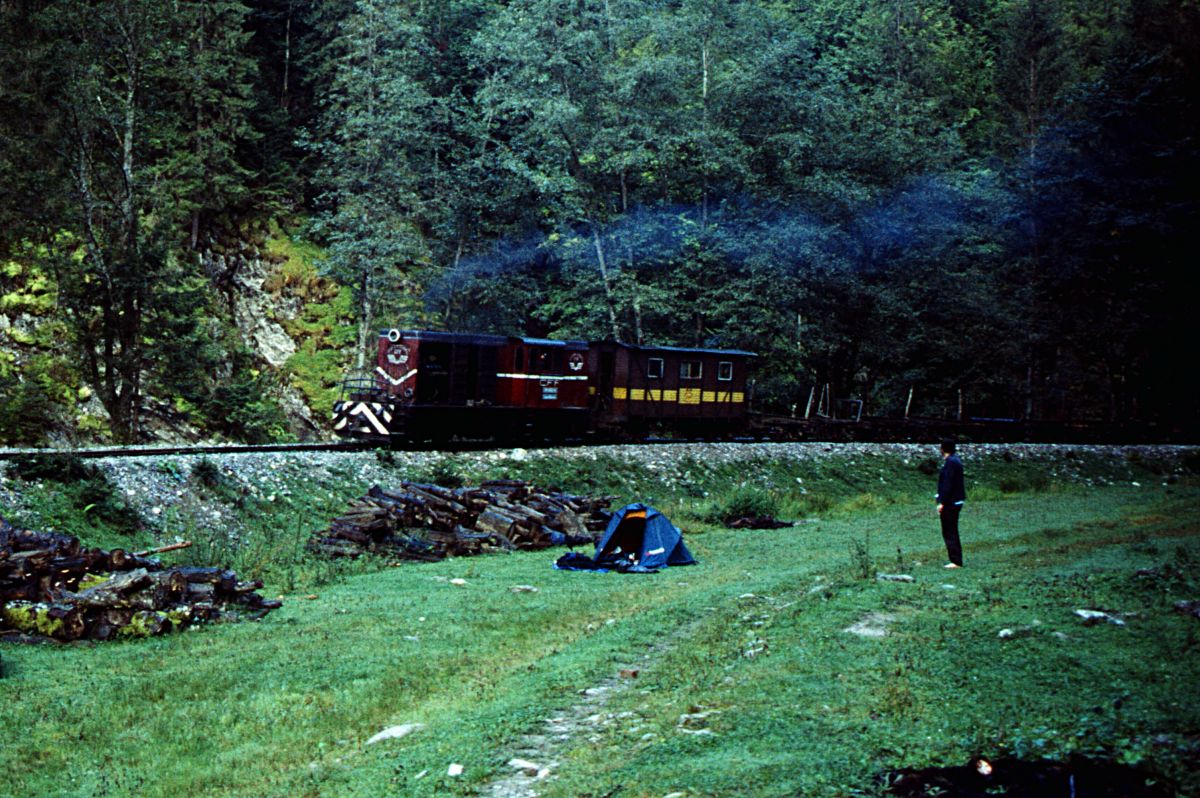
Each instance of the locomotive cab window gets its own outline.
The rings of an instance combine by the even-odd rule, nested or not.
[[[514,370],[519,373],[524,370],[524,365],[525,351],[523,347],[516,347],[514,357]]]
[[[562,367],[562,354],[554,350],[542,349],[532,350],[530,362],[529,374],[550,375],[558,373]]]
[[[702,375],[702,365],[701,361],[689,360],[680,361],[680,378],[696,380],[701,379]]]
[[[649,358],[647,368],[647,377],[653,379],[658,379],[663,377],[664,373],[664,358]]]
[[[718,380],[723,381],[731,381],[733,378],[733,363],[730,361],[722,361],[718,363]]]

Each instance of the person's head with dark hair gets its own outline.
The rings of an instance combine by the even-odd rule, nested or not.
[[[956,441],[952,438],[947,438],[942,440],[941,445],[941,451],[946,455],[953,455],[956,451]]]

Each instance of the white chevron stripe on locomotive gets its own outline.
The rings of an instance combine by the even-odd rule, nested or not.
[[[417,369],[413,369],[398,378],[394,378],[384,370],[381,366],[377,366],[375,372],[389,382],[393,386],[399,386],[417,374]]]
[[[385,422],[391,422],[392,416],[390,410],[380,403],[358,402],[343,410],[342,417],[335,425],[335,429],[340,430],[344,428],[353,416],[366,423],[361,425],[361,429],[369,429],[368,425],[382,435],[389,435],[389,430],[380,421],[381,416]]]

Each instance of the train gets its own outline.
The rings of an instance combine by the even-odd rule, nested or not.
[[[746,350],[648,346],[612,341],[586,341],[439,331],[390,329],[379,332],[373,370],[354,374],[344,381],[341,398],[333,407],[333,429],[340,437],[369,443],[397,445],[473,440],[507,441],[636,440],[656,435],[715,438],[744,435],[750,426],[749,370],[757,354]]]
[[[364,444],[396,447],[479,442],[506,444],[570,442],[634,442],[659,439],[714,440],[930,442],[952,436],[963,442],[1019,442],[1101,443],[1193,442],[1200,438],[1197,429],[1162,428],[1152,424],[1068,423],[1027,419],[887,417],[863,417],[861,401],[839,419],[832,413],[771,414],[752,408],[754,351],[641,345],[608,340],[591,341],[420,330],[387,329],[378,335],[373,369],[347,376],[332,415],[333,430],[339,437]]]

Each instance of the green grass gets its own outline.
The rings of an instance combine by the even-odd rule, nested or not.
[[[450,457],[431,468],[473,481],[481,476],[528,476],[575,491],[611,491],[625,498],[650,495],[682,525],[700,564],[651,576],[555,572],[552,551],[447,561],[338,576],[308,601],[295,594],[263,622],[204,628],[158,639],[91,646],[0,647],[7,673],[0,686],[0,796],[470,796],[502,773],[521,737],[581,702],[580,691],[635,665],[641,673],[602,708],[603,717],[558,753],[557,777],[540,784],[543,796],[833,796],[875,793],[877,773],[895,767],[962,763],[975,754],[1059,757],[1077,751],[1146,763],[1184,783],[1185,795],[1200,792],[1189,749],[1200,726],[1200,623],[1171,611],[1174,600],[1197,597],[1196,563],[1200,562],[1200,486],[1190,477],[1168,487],[1130,487],[1130,465],[1089,464],[1074,485],[1035,479],[1051,465],[977,463],[970,473],[974,497],[962,519],[967,569],[947,573],[930,494],[931,477],[901,463],[723,466],[689,463],[667,477],[601,458],[594,463],[505,462],[486,467]],[[726,501],[743,481],[771,494],[783,510],[819,511],[820,522],[777,531],[728,531],[697,521],[704,508]],[[260,535],[334,503],[313,494],[283,506],[246,503],[246,524]],[[843,630],[874,612],[892,616],[888,637],[862,639]],[[912,573],[914,584],[859,579],[856,546],[882,571]],[[1086,607],[1123,612],[1128,625],[1084,627],[1071,611]],[[676,729],[681,713],[716,710],[705,722],[713,735],[686,735]],[[426,723],[412,736],[365,747],[365,740],[388,725]],[[270,596],[283,591],[287,570],[265,566]],[[467,768],[459,779],[444,775],[453,761]],[[536,585],[538,593],[512,593],[517,584]]]

